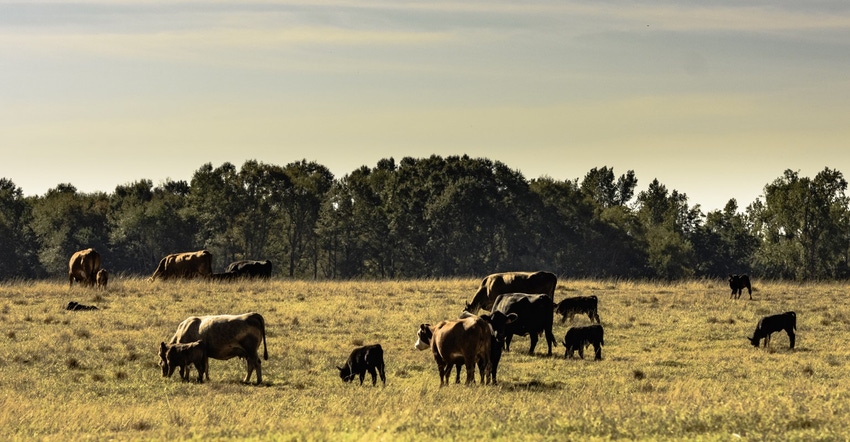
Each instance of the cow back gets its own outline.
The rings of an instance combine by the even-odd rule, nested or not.
[[[552,299],[547,295],[543,294],[531,295],[522,293],[500,294],[496,299],[493,309],[506,315],[517,314],[517,319],[506,326],[506,331],[511,334],[522,335],[530,333],[539,333],[545,330],[552,330],[554,305]]]
[[[259,313],[247,313],[240,315],[222,315],[188,318],[181,323],[170,343],[187,343],[200,340],[205,341],[209,357],[216,359],[229,359],[233,357],[241,357],[245,358],[255,355],[260,343],[265,340],[264,318]],[[267,351],[265,356],[267,360]]]

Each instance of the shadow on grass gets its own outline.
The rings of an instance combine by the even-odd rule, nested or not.
[[[532,380],[527,382],[501,382],[500,384],[501,388],[511,391],[539,391],[541,392],[556,391],[564,389],[565,384],[561,382],[544,382],[536,380]]]

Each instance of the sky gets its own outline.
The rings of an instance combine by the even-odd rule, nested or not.
[[[371,167],[384,158],[466,155],[500,161],[531,179],[546,176],[560,180],[582,179],[592,167],[612,167],[617,176],[634,169],[641,192],[655,179],[707,211],[721,209],[734,197],[742,209],[760,197],[764,187],[790,169],[812,178],[826,167],[850,175],[850,1],[830,1],[499,1],[314,0],[180,1],[92,0],[64,2],[0,0],[0,176],[11,180],[28,195],[40,195],[64,182],[83,192],[113,192],[116,186],[140,180],[188,180],[204,163],[241,165],[248,159],[281,166],[304,159],[327,166],[338,179],[364,165]]]

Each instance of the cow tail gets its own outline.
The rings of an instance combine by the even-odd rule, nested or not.
[[[264,360],[268,360],[268,356],[266,340],[264,319],[261,315],[260,317],[261,331],[262,332],[264,351]]]

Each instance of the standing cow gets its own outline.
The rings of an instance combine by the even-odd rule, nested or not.
[[[474,369],[477,364],[480,371],[481,382],[485,384],[489,377],[492,333],[490,327],[486,321],[474,315],[463,319],[443,321],[436,325],[426,324],[421,324],[417,333],[416,349],[423,350],[430,347],[438,368],[441,387],[449,384],[449,379],[452,367],[458,364],[464,364],[467,371],[466,385],[474,383]]]
[[[598,298],[594,295],[588,296],[568,297],[559,302],[556,308],[556,312],[562,316],[561,323],[565,323],[568,318],[571,322],[576,314],[587,314],[591,322],[601,323],[598,313]]]
[[[521,293],[503,294],[498,296],[493,306],[493,311],[502,313],[507,316],[515,314],[517,319],[506,325],[505,330],[505,350],[510,352],[510,345],[513,335],[530,335],[530,347],[529,354],[533,354],[540,334],[545,334],[548,347],[547,355],[552,355],[552,347],[556,340],[552,332],[554,304],[552,298],[545,294],[532,295]]]
[[[272,268],[272,263],[268,260],[263,261],[244,260],[231,263],[226,269],[225,273],[233,274],[239,277],[261,278],[266,279],[271,278]]]
[[[796,313],[792,311],[789,311],[784,313],[767,316],[760,319],[754,332],[752,337],[747,338],[754,347],[758,347],[760,340],[764,339],[764,347],[768,347],[770,339],[772,333],[784,330],[788,335],[790,343],[790,348],[793,349],[795,345]]]
[[[751,283],[748,275],[744,274],[729,274],[729,283],[731,291],[730,299],[739,299],[741,296],[745,287],[748,291],[749,299],[752,300],[752,292]]]
[[[373,386],[376,385],[378,375],[380,375],[383,385],[386,385],[385,367],[383,355],[383,350],[380,344],[375,344],[356,348],[351,353],[345,365],[338,368],[340,377],[344,382],[352,382],[356,376],[359,376],[360,385],[362,385],[367,371],[371,374]]]
[[[203,341],[198,341],[189,343],[179,343],[169,344],[161,343],[159,353],[163,377],[171,377],[177,367],[180,369],[180,376],[184,381],[188,381],[190,376],[189,366],[193,364],[198,372],[198,382],[203,384],[204,374],[209,381],[207,348]]]
[[[580,358],[584,359],[584,348],[592,344],[594,348],[595,360],[602,360],[602,346],[604,346],[604,331],[602,326],[597,324],[587,326],[571,327],[566,333],[562,345],[566,348],[565,353],[565,358],[572,358],[577,350]]]
[[[264,348],[263,359],[268,360],[265,336],[265,320],[259,313],[248,313],[239,315],[222,315],[187,318],[179,324],[177,330],[168,344],[187,343],[203,340],[205,344],[208,358],[226,360],[236,357],[247,359],[247,373],[243,382],[248,383],[252,374],[256,369],[256,385],[261,384],[262,380],[261,362],[257,352],[261,341]]]
[[[97,288],[105,290],[107,286],[109,275],[108,271],[102,268],[96,272],[96,282]]]
[[[549,272],[537,271],[539,272],[509,272],[492,274],[483,279],[478,290],[470,303],[466,304],[465,311],[475,314],[481,309],[492,311],[493,305],[498,295],[510,293],[545,294],[554,300],[554,294],[557,284],[557,276]]]
[[[79,282],[84,285],[91,286],[95,286],[96,275],[101,265],[101,258],[98,252],[91,248],[78,251],[73,254],[69,261],[69,287],[71,287],[75,281]]]
[[[158,278],[166,279],[173,278],[192,278],[198,276],[209,278],[212,273],[212,254],[204,249],[196,252],[187,252],[171,254],[161,259],[155,271],[148,281],[153,281]]]

